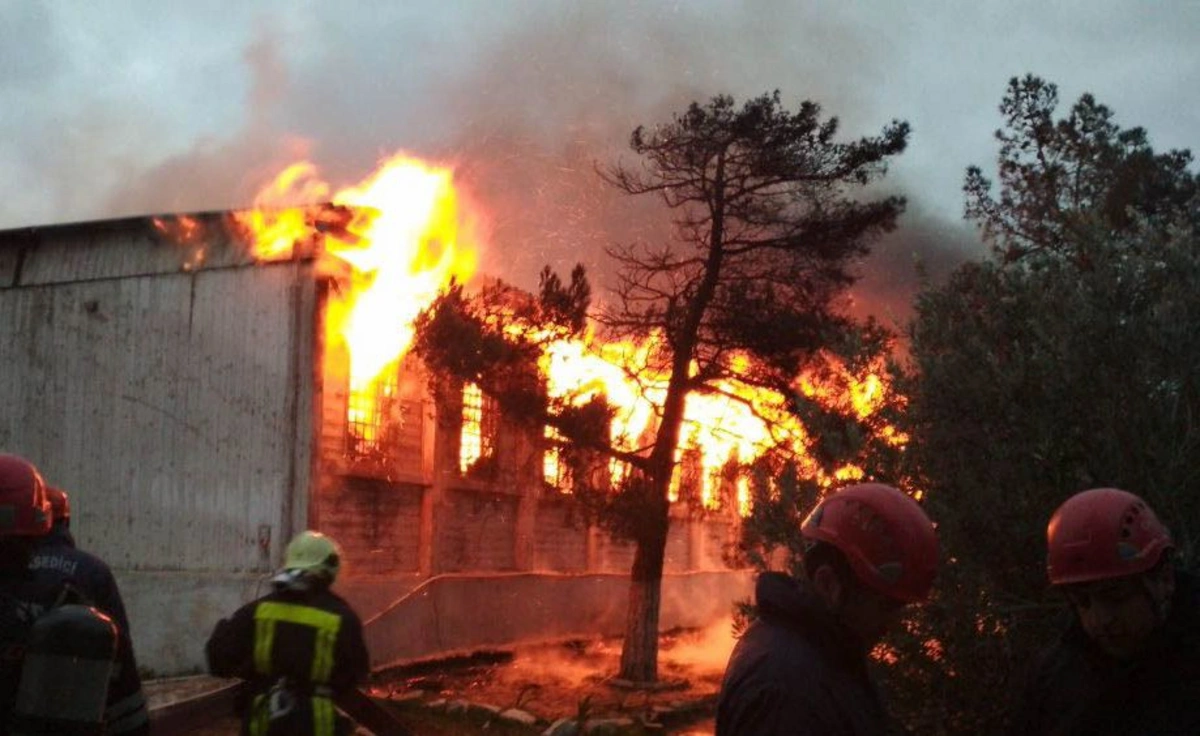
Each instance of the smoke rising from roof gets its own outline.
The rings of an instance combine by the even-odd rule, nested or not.
[[[452,163],[491,219],[491,243],[482,260],[482,270],[529,287],[544,263],[564,272],[579,260],[588,266],[597,287],[608,282],[602,248],[617,242],[660,240],[670,234],[665,215],[651,198],[629,199],[603,185],[593,166],[632,158],[625,145],[635,125],[665,122],[689,102],[728,92],[741,100],[779,87],[789,105],[811,98],[842,119],[844,137],[872,134],[906,110],[882,110],[874,92],[886,74],[893,41],[855,25],[846,11],[778,1],[755,4],[754,12],[726,4],[641,3],[567,4],[535,0],[503,10],[481,3],[472,14],[376,8],[369,23],[331,7],[253,17],[240,10],[231,19],[255,30],[240,52],[244,71],[250,72],[234,114],[214,112],[230,105],[231,84],[211,99],[212,112],[195,100],[197,119],[213,118],[206,131],[181,145],[167,145],[167,122],[155,113],[171,96],[192,97],[195,84],[173,86],[151,75],[155,93],[77,114],[66,138],[42,163],[57,173],[48,216],[58,220],[247,207],[258,188],[289,162],[309,156],[335,187],[358,181],[382,158],[398,149]],[[0,208],[0,227],[29,223],[25,211]],[[172,16],[178,45],[198,31]],[[937,227],[904,242],[924,250]],[[32,13],[28,22],[49,24]]]

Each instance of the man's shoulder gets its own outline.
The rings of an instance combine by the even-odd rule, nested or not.
[[[30,557],[29,570],[38,576],[49,576],[54,578],[79,582],[85,580],[94,583],[113,580],[113,575],[109,566],[98,556],[74,547],[59,545],[37,548]]]
[[[40,566],[45,567],[63,567],[102,573],[111,577],[111,570],[108,564],[100,557],[77,547],[61,544],[50,544],[37,547],[31,556],[31,569],[36,569]]]
[[[806,682],[813,683],[821,681],[829,667],[822,653],[822,649],[803,632],[795,628],[770,619],[758,619],[749,626],[737,644],[731,659],[731,668],[741,669],[755,679],[789,683]]]
[[[327,589],[319,591],[306,593],[299,593],[291,591],[281,591],[269,593],[254,603],[271,601],[293,605],[306,606],[337,614],[343,617],[361,623],[358,616],[348,602],[338,595]]]
[[[336,611],[344,617],[361,625],[361,620],[357,613],[347,600],[331,590],[325,590],[323,593],[323,599],[331,609]]]

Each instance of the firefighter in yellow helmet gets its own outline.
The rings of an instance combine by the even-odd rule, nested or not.
[[[218,622],[206,646],[209,669],[214,675],[240,677],[250,682],[249,694],[238,706],[242,721],[242,734],[252,736],[338,736],[351,732],[352,724],[337,713],[333,703],[341,694],[355,687],[368,673],[369,663],[359,617],[343,599],[329,590],[339,571],[341,551],[334,541],[320,532],[306,531],[296,536],[286,548],[284,566],[272,580],[273,591]]]

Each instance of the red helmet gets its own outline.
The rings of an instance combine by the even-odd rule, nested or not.
[[[47,485],[46,492],[51,505],[53,518],[53,522],[64,521],[69,521],[71,515],[69,497],[67,493],[61,489]]]
[[[50,502],[47,496],[44,482],[36,467],[22,457],[9,454],[0,454],[0,536],[39,536],[48,533],[52,523]]]
[[[1173,547],[1170,533],[1143,499],[1134,494],[1114,488],[1099,488],[1080,492],[1063,503],[1052,516],[1047,529],[1047,571],[1051,585],[1064,585],[1132,575],[1145,572],[1157,565],[1164,551]]]
[[[801,532],[804,537],[829,543],[841,551],[860,580],[873,590],[890,598],[910,604],[928,597],[937,568],[938,544],[933,524],[915,500],[892,486],[869,483],[850,486],[825,498],[803,522]]]

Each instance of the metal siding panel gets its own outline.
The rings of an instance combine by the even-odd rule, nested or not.
[[[43,467],[50,482],[63,485],[72,495],[76,511],[74,527],[81,542],[120,568],[233,571],[269,569],[270,557],[258,547],[259,524],[279,534],[296,434],[292,411],[294,335],[289,292],[298,268],[293,265],[168,275],[0,291],[0,364],[17,367],[0,377],[0,400],[13,409],[0,416],[0,447],[27,454]]]
[[[22,250],[17,247],[5,247],[0,244],[0,289],[11,287],[15,282],[17,276],[18,266],[21,260],[22,254]]]
[[[227,231],[215,220],[203,244],[184,244],[173,241],[154,230],[151,219],[147,218],[105,224],[96,228],[49,228],[40,232],[37,246],[28,250],[21,272],[20,285],[29,286],[157,274],[185,273],[196,268],[211,269],[247,264],[250,260],[245,246],[231,239]],[[197,261],[197,249],[203,249],[204,256]]]

